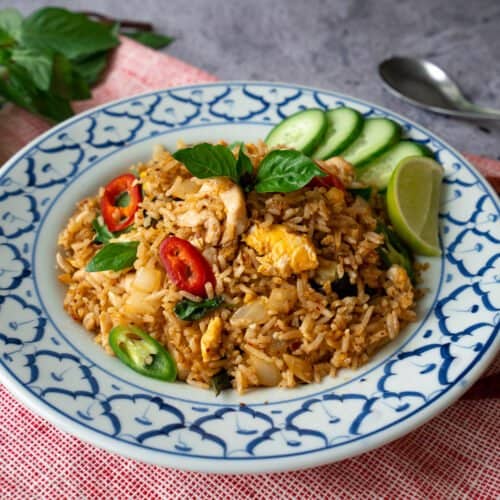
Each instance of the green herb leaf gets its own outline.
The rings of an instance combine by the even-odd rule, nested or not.
[[[96,254],[86,267],[86,271],[91,272],[97,272],[109,270],[116,271],[122,270],[131,267],[135,261],[139,242],[131,241],[129,242],[124,242],[108,243],[100,250]]]
[[[15,41],[12,36],[7,33],[7,32],[0,28],[0,47],[4,47],[7,46],[12,45]]]
[[[175,314],[182,320],[190,321],[199,320],[212,310],[220,306],[223,302],[223,298],[219,296],[212,299],[208,299],[198,302],[187,299],[182,300],[175,305],[174,310]]]
[[[160,49],[165,47],[171,44],[175,40],[171,37],[148,31],[136,31],[134,32],[123,32],[124,35],[144,45],[154,49]]]
[[[232,153],[226,146],[202,143],[193,147],[181,149],[174,153],[174,158],[185,165],[192,175],[201,179],[220,176],[228,177],[235,182],[239,182],[239,177],[236,164],[237,163]]]
[[[22,16],[18,10],[13,8],[8,8],[0,10],[0,29],[9,35],[15,40],[19,40],[21,31],[22,21]]]
[[[60,97],[69,100],[73,100],[86,99],[91,97],[90,88],[82,76],[74,70],[72,63],[62,54],[56,53],[54,57],[54,65],[51,92]]]
[[[223,369],[213,376],[210,381],[210,387],[214,392],[217,397],[223,390],[232,388],[232,378],[225,369]]]
[[[53,59],[53,55],[52,51],[42,49],[22,48],[14,48],[11,53],[12,60],[21,67],[25,68],[36,86],[43,91],[48,91],[50,87],[52,77]]]
[[[131,225],[124,229],[120,231],[111,232],[105,224],[100,222],[100,218],[96,217],[92,222],[92,226],[96,234],[96,235],[93,241],[95,243],[100,243],[107,244],[112,239],[116,238],[122,234],[130,232],[135,226]]]
[[[101,243],[106,244],[116,236],[109,230],[105,224],[101,224],[97,216],[92,222],[92,226],[96,234],[96,235],[93,241],[95,243]]]
[[[35,102],[35,99],[37,95],[37,89],[24,68],[10,63],[4,59],[3,63],[6,69],[6,78],[0,78],[0,94],[8,100],[34,113],[38,112]]]
[[[268,192],[291,192],[300,189],[309,183],[313,177],[326,175],[312,160],[298,151],[294,150],[275,150],[268,153],[261,163],[257,175],[255,189],[259,193]]]
[[[112,48],[119,44],[118,38],[114,35],[112,26],[92,21],[85,15],[74,13],[62,8],[46,7],[35,12],[23,21],[21,29],[20,40],[25,47],[44,49],[51,49],[62,53],[69,59],[93,54],[97,52]]]
[[[84,80],[89,85],[93,85],[99,80],[107,65],[108,61],[108,51],[104,51],[73,61],[73,68]]]
[[[369,201],[371,197],[372,192],[372,188],[373,187],[369,186],[368,187],[358,188],[351,188],[347,190],[355,196],[359,196],[367,201]]]
[[[236,168],[239,176],[249,175],[253,175],[254,170],[251,161],[247,155],[245,154],[243,146],[240,146]]]
[[[413,258],[412,254],[400,239],[395,232],[391,230],[381,222],[379,221],[376,228],[376,232],[383,235],[385,240],[383,246],[377,248],[380,257],[385,267],[388,268],[395,264],[399,265],[405,269],[410,279],[414,284],[415,278],[413,267]]]

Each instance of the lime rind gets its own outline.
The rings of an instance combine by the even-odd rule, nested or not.
[[[438,234],[438,217],[443,169],[441,165],[431,158],[417,157],[409,157],[404,159],[398,164],[391,177],[387,191],[387,206],[389,218],[396,232],[410,247],[415,253],[427,256],[439,256],[441,253]]]

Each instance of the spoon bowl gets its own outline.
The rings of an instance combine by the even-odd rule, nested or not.
[[[378,68],[380,76],[392,93],[415,105],[437,113],[464,118],[487,119],[500,119],[500,111],[475,105],[465,97],[458,86],[445,71],[435,64],[427,60],[407,57],[393,57],[380,63]]]

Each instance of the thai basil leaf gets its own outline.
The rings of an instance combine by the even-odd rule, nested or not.
[[[208,299],[198,302],[187,299],[182,300],[175,305],[174,310],[175,314],[182,320],[190,321],[199,320],[212,310],[220,306],[223,302],[223,297],[215,297],[212,299]]]
[[[220,392],[226,389],[230,389],[232,386],[232,378],[225,369],[223,369],[213,376],[210,381],[210,387],[214,392],[217,397],[220,393]]]
[[[133,225],[130,226],[120,231],[111,232],[105,224],[100,222],[100,218],[96,217],[92,222],[92,226],[96,234],[93,243],[100,243],[107,244],[112,239],[116,238],[122,234],[128,233],[133,229]]]
[[[192,175],[201,179],[222,176],[228,177],[235,182],[239,182],[239,177],[236,164],[238,164],[232,153],[226,146],[202,143],[192,147],[181,149],[174,153],[174,158],[185,165]]]
[[[377,222],[376,232],[384,236],[384,245],[377,249],[380,257],[385,267],[388,268],[395,264],[399,265],[405,269],[410,279],[414,284],[415,278],[413,267],[413,258],[412,254],[396,234],[381,222]]]
[[[84,58],[79,58],[73,61],[73,68],[83,79],[88,85],[93,85],[99,80],[107,65],[108,61],[108,51],[103,51]]]
[[[21,31],[22,21],[22,16],[18,10],[13,8],[8,8],[0,10],[0,29],[12,37],[13,40],[19,40]]]
[[[12,60],[18,65],[24,68],[30,76],[36,86],[43,91],[48,91],[51,85],[53,64],[54,59],[52,51],[42,49],[22,48],[13,48],[11,54]]]
[[[87,99],[91,97],[90,89],[85,79],[75,70],[71,61],[62,54],[56,53],[54,57],[54,70],[51,89],[51,92],[62,98],[70,100],[76,100]]]
[[[101,224],[97,216],[92,222],[92,226],[96,234],[96,235],[93,241],[95,243],[99,243],[106,244],[116,236],[109,230],[105,224]]]
[[[134,32],[123,32],[124,35],[144,45],[154,49],[160,49],[165,47],[171,44],[175,40],[171,37],[159,34],[154,32],[148,31],[136,31]]]
[[[136,258],[139,242],[131,241],[129,242],[124,242],[108,243],[100,250],[96,254],[86,267],[86,271],[91,272],[97,272],[109,270],[116,271],[122,270],[132,266]]]
[[[90,20],[86,15],[71,12],[63,8],[47,7],[39,10],[24,19],[21,27],[20,40],[23,45],[30,48],[49,49],[60,52],[70,59],[92,54],[96,52],[116,47],[119,43],[119,39],[114,35],[112,26]]]
[[[355,196],[359,196],[367,201],[369,201],[371,197],[372,192],[372,188],[373,187],[369,186],[368,187],[358,188],[351,188],[347,190]]]
[[[239,150],[237,162],[236,167],[239,177],[246,175],[253,175],[253,166],[249,158],[244,151],[243,145],[241,145]]]
[[[7,46],[12,45],[15,41],[11,35],[1,28],[0,29],[0,47],[4,47]]]
[[[258,170],[256,179],[255,190],[260,193],[269,192],[281,192],[285,193],[297,190],[308,184],[314,177],[326,175],[312,160],[298,151],[294,150],[273,150],[262,161]]]

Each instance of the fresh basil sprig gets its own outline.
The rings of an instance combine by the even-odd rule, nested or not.
[[[223,298],[219,296],[212,299],[208,299],[198,302],[187,299],[182,300],[175,305],[174,310],[175,314],[182,320],[190,321],[199,320],[212,310],[220,306],[223,302]]]
[[[327,175],[310,158],[295,150],[273,150],[262,160],[255,179],[252,163],[241,146],[237,158],[233,155],[230,147],[203,143],[192,147],[179,150],[172,156],[185,165],[192,175],[202,179],[211,177],[224,176],[243,186],[248,190],[253,188],[258,192],[289,192],[297,190],[308,184],[314,177]]]
[[[139,242],[131,241],[129,242],[118,242],[106,244],[102,249],[98,251],[86,267],[86,271],[91,272],[97,272],[110,270],[115,271],[123,270],[132,266],[136,258]]]
[[[118,23],[93,21],[86,14],[72,12],[63,8],[47,7],[38,10],[25,18],[14,8],[0,9],[0,96],[33,113],[57,122],[67,118],[73,114],[70,101],[86,99],[91,96],[90,86],[97,82],[107,65],[109,52],[120,43],[118,36],[120,28]],[[151,32],[146,35],[137,32],[129,34],[138,41],[149,46],[160,47],[170,43],[171,39]]]

